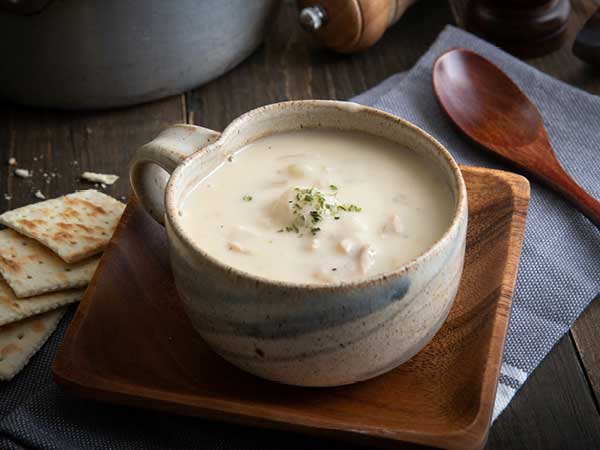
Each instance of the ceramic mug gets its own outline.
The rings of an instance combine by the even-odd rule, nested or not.
[[[170,258],[176,286],[193,326],[214,351],[233,364],[255,375],[287,384],[307,386],[332,386],[352,383],[379,375],[400,365],[421,350],[441,327],[455,299],[463,268],[467,225],[467,197],[465,184],[458,166],[444,147],[428,134],[411,123],[379,110],[347,102],[309,100],[272,104],[250,111],[235,120],[221,133],[192,125],[175,125],[165,130],[155,139],[137,150],[130,171],[133,189],[145,209],[158,221],[165,224],[170,250]],[[205,252],[201,242],[193,242],[181,225],[178,211],[187,192],[241,147],[266,135],[301,128],[321,128],[360,131],[385,138],[411,148],[429,160],[432,169],[445,176],[452,191],[455,205],[453,218],[444,235],[421,255],[400,268],[364,279],[328,285],[301,284],[270,280],[244,272],[226,265]]]

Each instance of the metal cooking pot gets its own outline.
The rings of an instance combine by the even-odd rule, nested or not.
[[[215,78],[232,68],[250,54],[262,41],[266,26],[275,10],[278,0],[0,0],[0,51],[4,55],[0,75],[0,96],[19,103],[65,109],[96,109],[135,104],[183,92]]]

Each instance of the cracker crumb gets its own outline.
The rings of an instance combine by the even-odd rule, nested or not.
[[[35,197],[39,199],[44,200],[46,199],[45,195],[39,190],[37,190],[34,194]]]
[[[17,165],[17,161],[14,157],[10,157],[8,161],[8,165],[13,166]]]
[[[31,178],[32,176],[32,171],[27,169],[15,169],[14,172],[15,175],[21,178]]]
[[[80,177],[83,180],[88,181],[94,183],[100,183],[106,185],[111,185],[116,182],[120,178],[116,175],[112,174],[106,174],[90,172],[83,172]]]
[[[102,189],[106,189],[107,185],[105,183],[101,183],[101,187]]]
[[[12,199],[12,196],[6,193],[4,195],[4,199],[8,201]]]

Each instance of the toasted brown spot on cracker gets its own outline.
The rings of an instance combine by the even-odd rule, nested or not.
[[[53,239],[59,241],[69,241],[73,236],[69,233],[65,231],[61,231],[61,232],[56,233],[53,235]]]
[[[41,320],[36,320],[31,323],[31,329],[36,332],[41,332],[45,331],[46,327],[43,321]]]
[[[93,233],[93,228],[87,226],[82,224],[76,223],[70,223],[58,222],[56,225],[60,228],[66,230],[73,230],[74,228],[78,228],[88,233]]]
[[[86,226],[82,224],[73,224],[77,227],[88,233],[92,233],[94,232],[93,228]]]
[[[79,217],[80,215],[80,213],[76,210],[72,208],[67,208],[62,215],[66,217]]]
[[[17,272],[21,270],[21,265],[20,265],[15,261],[11,260],[0,255],[0,265],[4,266],[7,270],[9,270],[13,272]]]
[[[30,220],[26,219],[21,219],[18,221],[26,230],[28,229],[33,230],[37,229],[38,226],[45,225],[46,221],[39,219]]]
[[[20,347],[13,343],[9,343],[0,349],[0,354],[3,358],[11,353],[15,353],[20,351],[21,349]]]
[[[7,296],[0,293],[0,303],[1,303],[10,307],[14,306],[13,305],[11,298],[7,297]]]
[[[92,210],[92,212],[96,215],[102,215],[107,214],[107,211],[103,208],[93,203],[86,200],[74,198],[66,198],[66,202],[71,204],[84,206]]]

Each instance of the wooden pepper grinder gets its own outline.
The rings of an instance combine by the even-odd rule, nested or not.
[[[565,41],[571,9],[569,0],[471,0],[467,6],[466,29],[479,35],[511,53],[523,57],[539,56],[553,51],[559,48]]]
[[[395,24],[409,6],[417,0],[298,0],[300,11],[299,19],[302,26],[312,33],[329,48],[342,53],[353,53],[362,51],[370,47],[380,39],[388,27]]]

